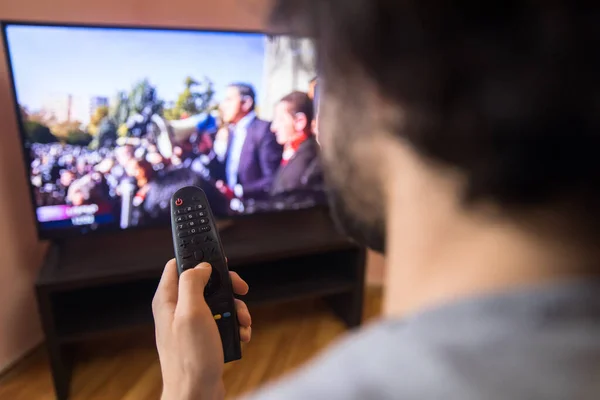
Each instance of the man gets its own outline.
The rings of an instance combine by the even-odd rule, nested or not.
[[[270,193],[270,197],[299,193],[313,192],[318,193],[323,190],[323,178],[318,145],[312,131],[313,112],[313,103],[306,93],[295,91],[282,98],[275,107],[274,116],[271,129],[275,136],[278,144],[282,145],[284,149],[280,168],[276,175]]]
[[[67,190],[67,195],[66,199],[69,204],[76,207],[78,206],[95,204],[100,205],[105,205],[111,201],[109,194],[109,188],[105,178],[100,173],[94,172],[84,175],[84,176],[73,181]]]
[[[126,143],[115,148],[114,153],[116,163],[111,170],[111,174],[113,175],[116,180],[120,181],[127,176],[125,168],[129,161],[135,158],[135,153],[136,147],[129,143]]]
[[[600,144],[598,110],[598,18],[600,7],[569,1],[545,2],[507,1],[478,2],[402,2],[382,0],[277,1],[277,22],[301,35],[318,35],[322,92],[319,130],[333,214],[349,235],[386,254],[387,278],[383,310],[385,321],[352,335],[295,375],[251,397],[259,399],[593,399],[600,391],[596,370],[600,370],[600,297],[598,241],[600,174],[595,155]],[[164,379],[164,399],[223,398],[217,331],[201,294],[211,268],[204,264],[183,274],[178,284],[175,263],[169,262],[154,303],[159,352]],[[241,333],[246,341],[251,336],[248,311],[240,304]],[[233,276],[236,292],[248,290],[239,277]]]
[[[214,187],[209,184],[191,168],[168,168],[158,172],[157,177],[149,183],[149,187],[143,205],[143,212],[151,219],[152,223],[161,224],[170,222],[170,214],[169,210],[171,198],[176,191],[186,186],[198,186],[204,190],[211,205],[212,210],[215,214],[220,216],[227,215],[228,211],[228,205],[220,201],[221,195]]]
[[[224,181],[218,185],[224,194],[234,194],[238,197],[251,198],[258,197],[268,193],[281,160],[282,148],[276,141],[270,131],[269,123],[257,118],[255,111],[255,91],[250,85],[239,83],[230,85],[226,90],[224,98],[220,105],[220,111],[224,122],[229,128],[228,144],[225,159],[218,160],[223,168],[220,173],[215,174]]]

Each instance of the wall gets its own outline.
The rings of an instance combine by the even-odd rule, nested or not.
[[[4,56],[4,47],[0,50],[0,178],[0,370],[20,356],[26,350],[42,340],[32,288],[37,269],[43,256],[44,245],[37,242],[32,214],[28,205],[29,198],[24,176],[24,172]],[[132,24],[160,26],[247,29],[261,29],[268,9],[269,0],[171,0],[167,1],[137,0],[106,0],[99,2],[76,0],[2,0],[0,4],[0,19],[57,22]],[[371,281],[380,282],[382,262],[375,256],[374,269],[370,274]]]
[[[0,65],[0,234],[0,370],[10,364],[18,356],[41,340],[41,335],[32,287],[41,258],[43,247],[37,240],[31,208],[27,206],[29,195],[26,184],[24,167],[22,161],[13,106],[11,100],[8,77],[3,53]]]

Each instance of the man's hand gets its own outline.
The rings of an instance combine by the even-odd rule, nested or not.
[[[187,270],[178,278],[176,261],[172,260],[167,263],[152,305],[155,323],[156,338],[163,380],[162,400],[188,400],[221,399],[225,396],[222,380],[224,358],[220,336],[212,314],[204,298],[204,290],[213,269],[208,263],[203,263],[193,269]],[[249,342],[251,337],[251,317],[246,304],[236,298],[235,303],[240,329],[240,337],[243,342]],[[239,295],[245,295],[248,291],[248,285],[234,272],[230,272],[234,292]]]

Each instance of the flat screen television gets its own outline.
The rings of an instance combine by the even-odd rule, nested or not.
[[[315,57],[312,41],[302,38],[266,35],[258,32],[233,32],[102,26],[53,25],[5,21],[2,26],[32,200],[40,237],[57,238],[94,232],[169,225],[169,197],[182,186],[196,185],[205,189],[217,218],[280,212],[323,206],[325,198],[317,143],[313,133],[312,89],[315,79]]]

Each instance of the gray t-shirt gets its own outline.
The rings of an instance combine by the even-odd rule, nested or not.
[[[502,399],[553,400],[600,399],[600,282],[570,282],[565,284],[525,289],[499,295],[471,299],[424,312],[403,320],[383,322],[349,336],[299,372],[251,396],[254,400],[309,400],[456,399]]]

